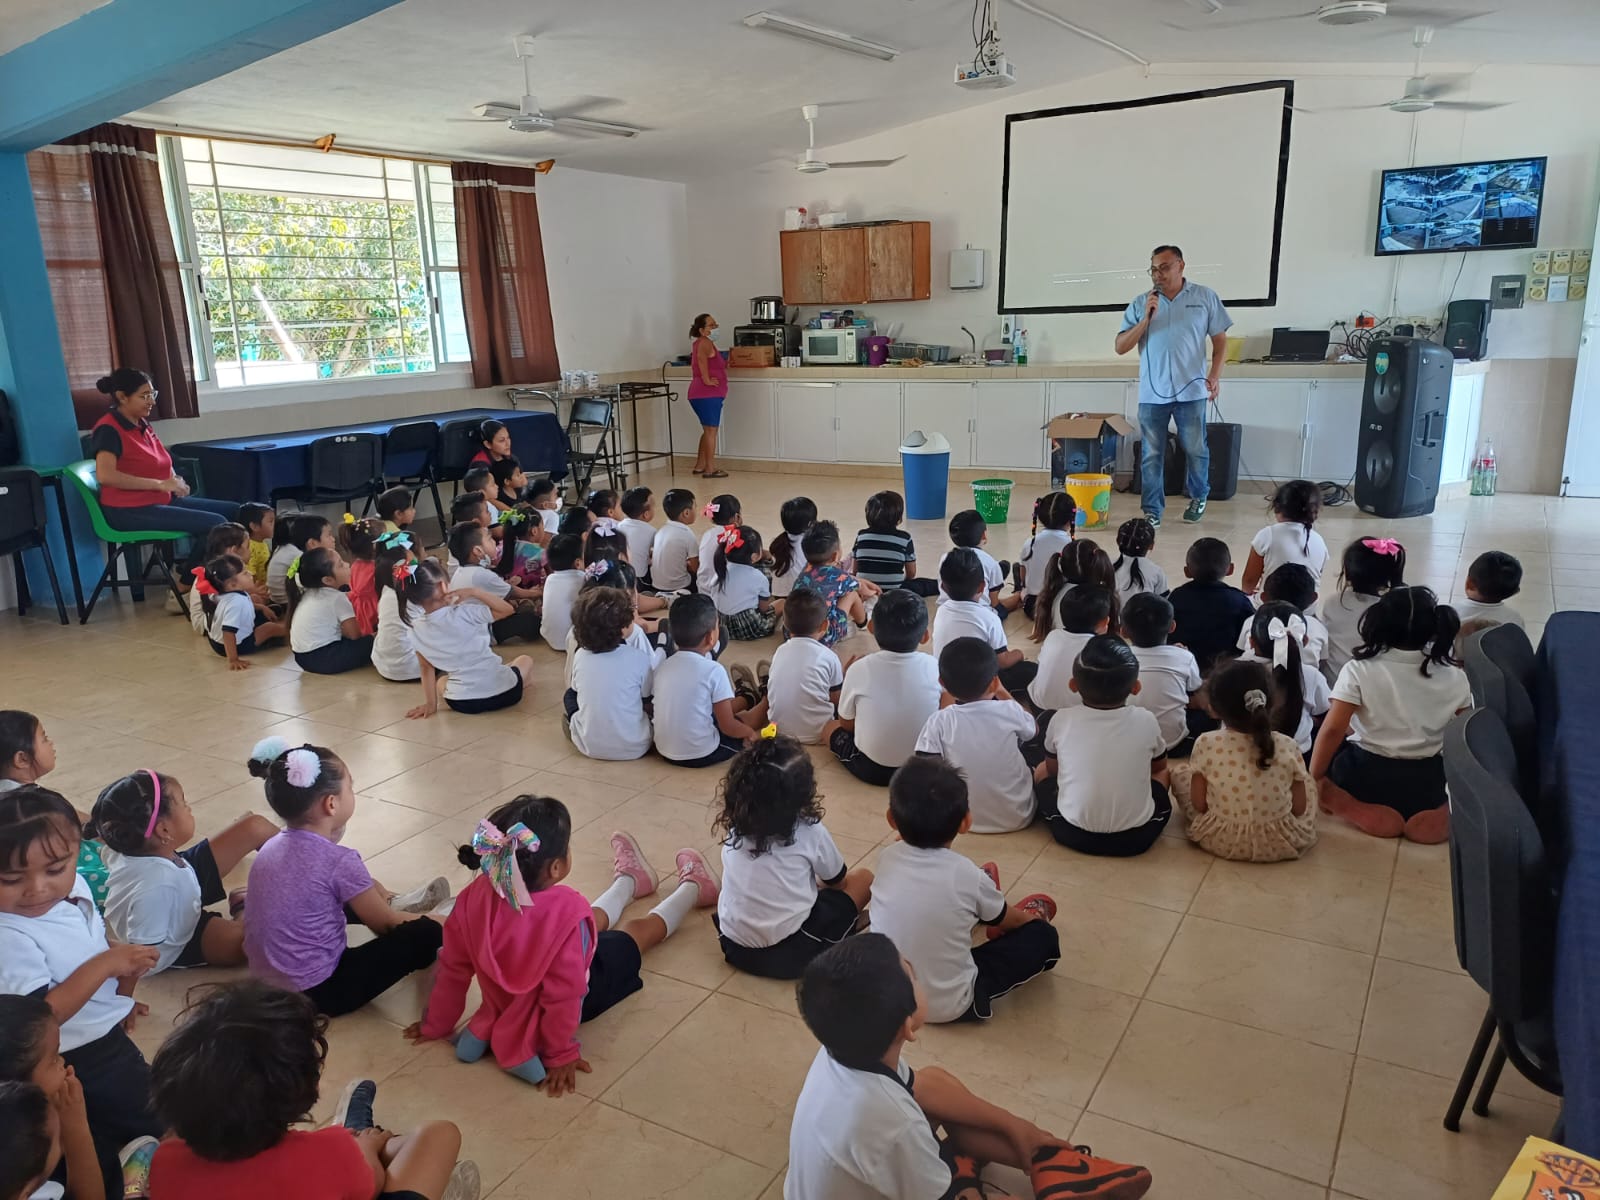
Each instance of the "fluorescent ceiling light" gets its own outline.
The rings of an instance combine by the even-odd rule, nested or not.
[[[762,28],[837,49],[885,61],[892,61],[901,53],[898,49],[854,36],[850,34],[813,25],[785,15],[763,11],[744,17],[743,23],[752,28]]]

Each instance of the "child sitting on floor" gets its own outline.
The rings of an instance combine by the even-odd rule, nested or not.
[[[1369,537],[1352,540],[1343,553],[1337,593],[1323,606],[1322,618],[1329,635],[1323,671],[1330,683],[1349,660],[1360,641],[1358,626],[1361,616],[1387,589],[1403,585],[1406,556],[1404,547],[1394,539]]]
[[[1035,605],[1031,640],[1042,643],[1052,631],[1063,628],[1061,612],[1063,598],[1072,588],[1087,587],[1103,590],[1110,596],[1112,606],[1109,619],[1113,628],[1120,624],[1120,603],[1116,586],[1116,573],[1109,555],[1092,540],[1074,541],[1047,561],[1043,580]]]
[[[623,516],[617,527],[626,539],[629,561],[640,579],[648,578],[651,568],[651,550],[657,532],[654,525],[655,505],[651,489],[642,486],[631,488],[624,492],[619,503]]]
[[[568,634],[572,627],[572,609],[584,581],[584,570],[578,566],[583,552],[582,540],[574,536],[562,534],[551,539],[546,555],[549,571],[543,584],[539,634],[547,645],[558,651],[564,651]]]
[[[870,896],[872,873],[864,869],[850,871],[823,822],[812,762],[798,741],[783,735],[754,742],[733,761],[721,785],[721,810],[712,828],[722,839],[723,888],[715,919],[725,960],[740,971],[769,978],[797,979],[818,952],[851,934]]]
[[[993,648],[998,656],[1001,685],[1009,692],[1022,692],[1032,682],[1038,671],[1037,664],[1025,661],[1022,650],[1009,648],[1000,616],[986,594],[982,563],[971,549],[955,549],[946,554],[939,566],[940,585],[945,597],[935,613],[932,647],[935,657],[952,641],[962,638],[977,638]]]
[[[315,549],[302,554],[290,567],[286,581],[290,601],[286,618],[294,658],[303,671],[319,674],[339,674],[370,664],[373,636],[360,634],[351,599],[343,589],[350,583],[350,568],[332,549]]]
[[[1428,587],[1405,586],[1388,590],[1360,619],[1361,644],[1332,687],[1330,710],[1317,737],[1310,766],[1322,809],[1377,837],[1400,837],[1428,844],[1446,841],[1450,829],[1442,751],[1444,730],[1452,718],[1472,705],[1467,679],[1452,651],[1461,623],[1453,608],[1439,604]]]
[[[64,1161],[64,1127],[62,1114],[43,1090],[29,1081],[0,1081],[0,1195],[6,1200],[53,1200],[64,1193],[49,1180]],[[104,1184],[95,1186],[94,1196],[104,1195]]]
[[[1133,702],[1155,715],[1166,742],[1169,755],[1186,754],[1189,735],[1186,715],[1194,695],[1203,683],[1194,655],[1185,647],[1167,643],[1175,625],[1171,603],[1155,591],[1134,593],[1122,608],[1121,632],[1138,660],[1141,687]]]
[[[254,654],[262,645],[283,638],[290,630],[285,621],[258,621],[258,608],[250,592],[253,582],[242,560],[235,555],[227,554],[209,561],[204,569],[204,592],[197,583],[189,599],[206,621],[206,636],[213,650],[226,658],[231,671],[247,669],[249,665],[242,657]]]
[[[398,596],[402,622],[409,627],[417,658],[424,702],[407,713],[409,719],[427,719],[435,713],[441,692],[437,675],[444,674],[442,694],[447,706],[457,712],[473,715],[517,706],[532,672],[532,659],[524,654],[507,664],[495,653],[490,639],[493,625],[512,618],[510,603],[487,592],[467,587],[449,588],[438,561],[432,558],[400,568],[405,577]]]
[[[596,562],[592,569],[586,569],[579,594],[601,587],[619,589],[635,599],[635,620],[626,637],[626,643],[653,657],[656,667],[666,658],[666,649],[657,645],[670,640],[658,623],[640,617],[637,610],[638,588],[637,577],[627,560],[620,559]],[[575,631],[568,629],[562,689],[571,688],[574,659],[579,648]]]
[[[21,1115],[0,1106],[0,1193],[7,1200],[56,1200],[63,1195],[58,1182],[53,1189],[45,1181],[64,1172],[65,1200],[105,1197],[104,1185],[85,1106],[82,1086],[73,1068],[66,1065],[60,1050],[62,1026],[52,1006],[40,995],[0,994],[0,1095],[16,1095],[26,1085],[36,1090],[33,1112],[44,1112],[56,1128],[40,1138],[37,1131],[20,1128]],[[25,1142],[54,1144],[42,1166],[15,1138]],[[14,1182],[23,1177],[29,1181],[18,1191]]]
[[[349,563],[348,595],[356,616],[358,632],[364,637],[375,633],[378,619],[376,590],[374,584],[377,541],[388,530],[378,518],[365,518],[360,520],[347,520],[339,529],[340,548]]]
[[[824,950],[807,968],[797,991],[798,1009],[820,1044],[793,1112],[784,1195],[789,1200],[840,1200],[845,1197],[942,1197],[954,1200],[1009,1200],[979,1178],[980,1160],[1000,1162],[1029,1174],[1035,1196],[1103,1200],[1139,1200],[1151,1186],[1149,1170],[1092,1157],[1088,1147],[1075,1147],[1014,1114],[977,1097],[950,1073],[933,1065],[913,1072],[901,1055],[928,1018],[928,985],[889,938],[871,931]]]
[[[591,490],[586,500],[586,508],[596,520],[609,519],[614,523],[620,521],[622,514],[620,508],[620,495],[616,490],[608,488]]]
[[[1075,663],[1079,654],[1092,638],[1110,631],[1116,606],[1114,595],[1103,588],[1081,585],[1065,591],[1053,606],[1063,623],[1063,627],[1051,631],[1043,642],[1035,678],[1026,690],[1029,702],[1041,713],[1078,706],[1083,699],[1071,686]]]
[[[695,497],[689,489],[670,489],[662,498],[662,507],[665,523],[655,532],[650,555],[650,584],[653,591],[663,595],[674,595],[687,591],[693,586],[700,565],[698,543],[692,531]]]
[[[1270,501],[1276,523],[1263,527],[1252,540],[1249,557],[1241,581],[1241,589],[1252,595],[1261,581],[1285,565],[1292,564],[1303,567],[1310,572],[1315,591],[1327,562],[1328,550],[1325,541],[1313,528],[1321,509],[1321,488],[1308,480],[1293,480],[1279,485]]]
[[[757,640],[770,636],[776,627],[778,610],[772,599],[769,578],[756,564],[764,559],[763,544],[760,532],[748,524],[717,529],[712,562],[712,580],[705,590],[712,598],[732,640]]]
[[[853,776],[875,786],[886,786],[897,767],[912,756],[922,727],[939,705],[938,662],[930,655],[920,653],[918,647],[928,640],[928,613],[922,598],[904,589],[892,589],[880,598],[868,627],[880,649],[852,662],[845,672],[838,708],[840,718],[825,725],[821,735],[833,753]]]
[[[985,579],[985,591],[991,603],[997,607],[1002,618],[1022,605],[1022,596],[1015,595],[1002,601],[998,595],[1010,570],[1009,562],[997,561],[983,548],[987,543],[987,524],[977,510],[963,510],[951,518],[948,529],[954,549],[966,548],[975,551],[982,565]],[[941,586],[941,604],[946,597]]]
[[[1083,701],[1052,716],[1044,740],[1046,758],[1034,772],[1040,782],[1055,777],[1055,793],[1042,789],[1039,804],[1055,840],[1081,853],[1125,858],[1144,853],[1154,845],[1172,815],[1167,780],[1166,740],[1154,715],[1126,701],[1139,690],[1139,662],[1128,645],[1113,634],[1093,636],[1076,657],[1071,686]]]
[[[627,640],[634,623],[633,596],[617,588],[599,587],[581,592],[573,606],[572,625],[580,648],[573,657],[572,684],[563,697],[572,745],[587,757],[606,760],[631,760],[641,757],[651,749],[653,734],[648,704],[653,693],[654,655]],[[606,564],[594,564],[603,571]]]
[[[268,601],[279,611],[286,611],[288,604],[287,575],[292,565],[301,555],[317,549],[333,550],[336,544],[332,526],[326,518],[312,513],[294,513],[276,522],[274,537],[275,547],[268,563],[267,586]]]
[[[742,509],[739,499],[731,494],[719,494],[706,503],[701,513],[712,522],[712,527],[701,536],[696,557],[698,563],[697,578],[698,590],[709,593],[715,583],[713,562],[722,531],[731,526],[743,525]]]
[[[527,501],[538,515],[544,532],[553,535],[558,531],[560,519],[560,499],[557,486],[553,480],[545,478],[532,481],[526,492]]]
[[[1470,565],[1464,587],[1464,602],[1454,606],[1464,626],[1473,621],[1475,629],[1500,624],[1510,624],[1525,629],[1524,617],[1507,602],[1520,591],[1523,573],[1520,561],[1510,554],[1499,551],[1489,551],[1477,556]]]
[[[805,744],[820,743],[824,729],[834,718],[844,677],[839,655],[824,643],[829,605],[820,593],[803,590],[791,594],[785,604],[783,619],[787,638],[771,658],[767,688],[768,716],[782,734]]]
[[[410,577],[409,566],[417,560],[413,548],[413,535],[403,532],[393,532],[381,536],[374,564],[374,586],[377,592],[379,619],[372,652],[372,663],[380,676],[393,682],[413,682],[420,679],[421,674],[410,626],[402,616],[401,590]]]
[[[172,967],[245,965],[243,923],[207,909],[230,898],[223,878],[279,831],[276,825],[253,812],[184,850],[195,834],[195,817],[176,778],[143,769],[107,785],[96,800],[85,834],[103,840],[109,876],[105,921],[121,942],[157,947],[160,955],[150,974]]]
[[[252,552],[249,534],[243,525],[226,522],[212,527],[207,534],[203,564],[227,555],[236,556],[245,567],[245,579],[235,586],[248,595],[259,618],[264,621],[276,621],[276,615],[267,603],[265,588],[258,585],[248,569],[248,560]],[[186,598],[193,628],[201,637],[208,637],[211,614],[203,602],[206,597],[217,595],[216,590],[207,579],[205,565],[194,567],[191,573],[193,585]]]
[[[511,509],[523,504],[529,480],[516,456],[508,456],[489,464],[494,486],[493,499],[502,510]]]
[[[505,507],[495,502],[493,498],[499,491],[490,465],[486,463],[469,467],[462,477],[461,486],[463,495],[476,494],[484,501],[491,523],[498,518]]]
[[[1312,612],[1317,600],[1316,581],[1308,569],[1296,564],[1286,564],[1267,576],[1261,585],[1260,598],[1262,604],[1277,602],[1287,603],[1301,615],[1305,626],[1302,643],[1304,661],[1316,667],[1327,655],[1328,629]],[[1251,611],[1240,630],[1235,647],[1242,652],[1249,649],[1255,614]]]
[[[379,519],[384,522],[386,532],[391,534],[407,532],[416,518],[415,500],[410,490],[402,486],[397,486],[381,492],[375,504]]]
[[[653,739],[658,754],[667,761],[683,767],[705,767],[725,762],[756,740],[759,730],[766,724],[767,704],[751,690],[737,696],[729,672],[713,657],[721,633],[717,612],[710,596],[690,595],[674,599],[667,619],[675,652],[655,669]]]
[[[888,823],[900,838],[881,848],[871,892],[873,930],[889,937],[912,966],[927,995],[927,1020],[938,1023],[991,1018],[993,1001],[1053,967],[1060,957],[1059,936],[1052,923],[1057,906],[1047,895],[1031,895],[1016,905],[1007,904],[992,864],[984,869],[950,847],[958,835],[971,829],[966,779],[953,765],[938,757],[914,757],[897,771],[890,785]],[[989,938],[975,949],[970,944],[975,924],[989,926]]]
[[[852,628],[864,628],[867,620],[864,596],[879,594],[876,585],[864,585],[840,565],[841,543],[837,525],[831,521],[816,521],[804,535],[802,549],[807,564],[794,583],[795,589],[813,591],[823,596],[828,605],[827,629],[822,639],[824,645],[832,646],[850,635]]]
[[[1196,741],[1190,761],[1189,801],[1184,805],[1190,840],[1218,857],[1242,861],[1273,862],[1297,858],[1316,841],[1315,808],[1309,797],[1310,779],[1293,739],[1272,729],[1270,680],[1264,664],[1241,661],[1220,666],[1207,685],[1212,709],[1223,722],[1224,729],[1202,734]]]
[[[488,529],[472,523],[461,523],[451,528],[448,540],[450,556],[459,564],[450,576],[452,590],[474,589],[485,592],[503,601],[511,610],[510,615],[497,619],[491,627],[496,643],[517,638],[533,641],[540,636],[541,620],[537,602],[542,594],[541,589],[518,586],[507,578],[514,555],[501,554],[501,567],[495,567],[495,545]]]
[[[56,751],[53,743],[40,720],[33,714],[18,710],[0,710],[0,794],[38,781],[56,767]],[[103,843],[83,835],[75,870],[87,883],[97,908],[104,910],[108,874],[102,859]],[[87,816],[75,809],[80,825],[87,821]]]
[[[779,510],[783,533],[772,543],[772,594],[775,598],[786,599],[793,589],[797,578],[807,565],[802,543],[806,534],[817,521],[818,511],[814,501],[800,495],[785,501]]]
[[[1267,601],[1257,610],[1252,626],[1251,649],[1238,660],[1267,665],[1269,672],[1270,687],[1269,726],[1294,740],[1302,754],[1309,755],[1312,749],[1314,722],[1328,712],[1330,700],[1329,686],[1325,677],[1309,660],[1309,653],[1302,654],[1306,626],[1303,618],[1294,606],[1278,601]]]
[[[923,597],[937,595],[938,580],[919,578],[914,545],[911,535],[901,528],[905,513],[905,498],[898,492],[887,490],[875,493],[866,501],[865,512],[866,527],[858,532],[851,552],[856,578],[863,582],[870,582],[884,590],[901,586]]]
[[[1032,769],[1021,747],[1037,738],[1038,720],[1013,699],[1000,683],[997,655],[983,638],[961,637],[947,644],[938,657],[940,682],[950,701],[928,718],[917,740],[916,754],[942,758],[961,771],[967,781],[972,833],[1002,833],[1026,828],[1034,819],[1036,807]]]
[[[239,505],[236,521],[247,530],[248,542],[247,567],[255,584],[262,596],[266,596],[267,572],[277,520],[275,511],[270,505],[257,502],[247,502]]]
[[[1240,625],[1253,619],[1254,607],[1246,594],[1223,581],[1235,571],[1230,550],[1226,543],[1217,538],[1203,537],[1192,543],[1187,552],[1184,573],[1188,581],[1170,592],[1175,624],[1171,640],[1186,647],[1194,654],[1202,674],[1209,672],[1218,656],[1231,657],[1237,643]]]
[[[624,921],[621,914],[632,901],[655,894],[659,879],[630,834],[611,834],[613,881],[593,904],[563,882],[571,872],[571,816],[560,800],[524,794],[494,809],[477,827],[470,844],[458,847],[459,862],[479,873],[460,893],[447,921],[438,973],[422,1019],[405,1030],[413,1042],[451,1038],[475,978],[482,996],[478,1009],[455,1037],[456,1058],[471,1064],[490,1051],[502,1070],[544,1089],[551,1098],[575,1091],[577,1071],[589,1072],[578,1036],[580,1024],[591,1021],[643,987],[640,970],[644,955],[673,934],[691,910],[716,904],[719,886],[699,850],[677,851],[677,886],[645,916]]]
[[[1046,578],[1052,558],[1066,549],[1075,537],[1076,504],[1065,491],[1055,491],[1038,498],[1033,507],[1031,536],[1023,543],[1016,572],[1017,579],[1023,593],[1022,610],[1029,620],[1035,619],[1037,598]]]
[[[454,1123],[430,1120],[402,1135],[377,1126],[373,1111],[377,1085],[366,1079],[346,1087],[330,1126],[306,1129],[318,1100],[327,1047],[327,1020],[305,996],[253,980],[215,986],[192,1003],[156,1055],[151,1069],[154,1110],[171,1135],[156,1149],[150,1172],[150,1194],[163,1200],[272,1200],[291,1195],[300,1200],[349,1200],[374,1196],[408,1200],[478,1200],[479,1172],[471,1161],[456,1162],[462,1136]]]
[[[1148,519],[1141,516],[1125,521],[1119,528],[1117,534],[1118,557],[1113,564],[1116,580],[1116,589],[1121,601],[1126,604],[1133,596],[1146,592],[1165,597],[1171,590],[1163,567],[1147,558],[1156,543],[1156,530]]]
[[[409,974],[432,966],[443,939],[442,925],[422,914],[448,899],[448,886],[442,878],[399,898],[373,879],[357,850],[339,845],[356,810],[355,785],[347,765],[331,749],[310,745],[291,747],[285,739],[270,736],[257,744],[247,764],[250,775],[262,779],[268,804],[287,826],[260,846],[250,870],[244,946],[251,973],[274,985],[306,993],[323,1015],[337,1016],[358,1010]],[[347,945],[346,923],[362,923],[377,936],[357,947]]]

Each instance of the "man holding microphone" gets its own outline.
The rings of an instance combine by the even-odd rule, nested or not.
[[[1139,409],[1142,443],[1142,509],[1153,525],[1160,527],[1165,503],[1164,455],[1169,425],[1174,421],[1187,464],[1187,490],[1191,499],[1182,519],[1192,524],[1202,519],[1209,491],[1209,452],[1206,435],[1206,404],[1218,394],[1231,318],[1213,289],[1185,280],[1182,252],[1176,245],[1162,245],[1152,253],[1150,272],[1153,287],[1130,302],[1114,345],[1118,356],[1140,347]],[[1206,340],[1211,344],[1210,369],[1206,370]]]

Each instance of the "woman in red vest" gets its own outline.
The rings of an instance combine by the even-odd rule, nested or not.
[[[100,489],[99,498],[107,523],[121,531],[179,531],[192,534],[189,568],[199,565],[210,528],[237,519],[238,503],[189,497],[189,486],[173,472],[172,458],[148,422],[157,394],[147,373],[122,366],[97,382],[97,389],[111,398],[111,410],[92,427],[90,443]],[[185,570],[179,582],[187,583],[190,575]]]

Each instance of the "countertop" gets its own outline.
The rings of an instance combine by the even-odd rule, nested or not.
[[[1130,356],[1122,359],[1052,363],[1030,363],[1024,366],[968,367],[946,365],[862,367],[827,365],[793,368],[729,368],[729,379],[782,381],[889,380],[918,379],[928,381],[997,380],[1109,380],[1138,378],[1138,358]],[[1223,379],[1319,379],[1364,378],[1365,362],[1280,364],[1246,363],[1226,364]],[[1453,365],[1456,377],[1488,374],[1492,360],[1471,361],[1459,360]],[[689,366],[670,366],[665,369],[667,379],[688,379]]]

